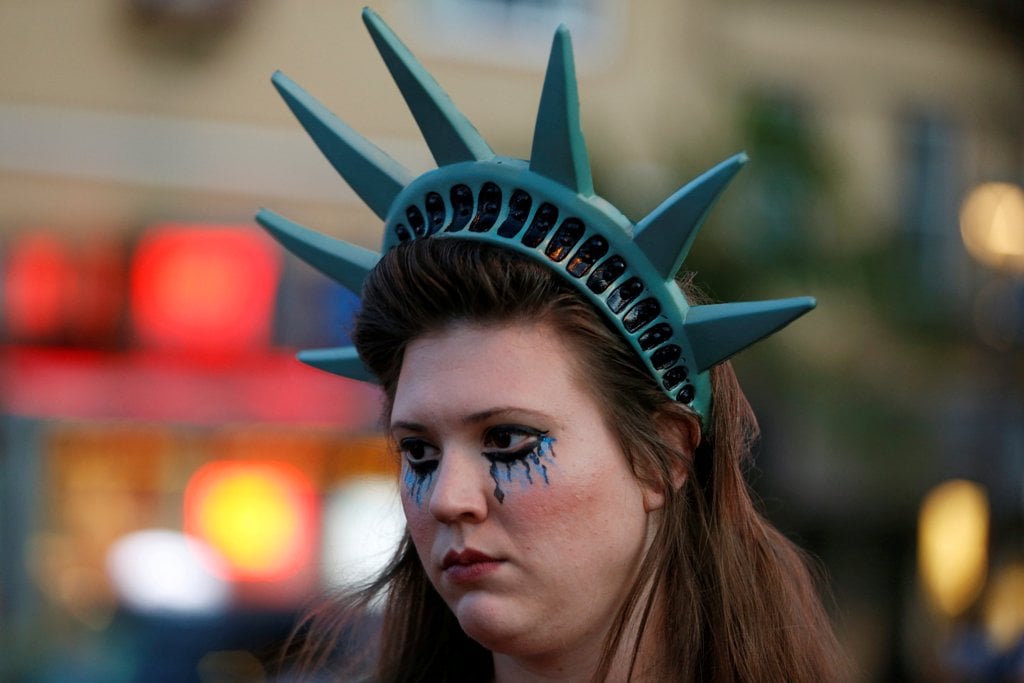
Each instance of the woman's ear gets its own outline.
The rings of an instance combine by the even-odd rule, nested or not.
[[[693,414],[682,409],[666,411],[655,418],[655,425],[663,443],[667,446],[672,457],[668,462],[671,487],[677,491],[685,482],[697,448],[701,439],[701,428],[698,418]],[[665,500],[665,492],[661,486],[643,488],[645,511],[650,512],[663,507]]]

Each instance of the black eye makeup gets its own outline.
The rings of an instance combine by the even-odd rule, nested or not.
[[[506,487],[517,481],[521,488],[536,483],[539,478],[547,486],[549,466],[554,465],[552,445],[556,439],[549,437],[547,431],[523,425],[511,424],[500,424],[486,427],[480,437],[481,455],[490,463],[488,471],[495,485],[493,493],[498,502],[503,504],[506,494]],[[423,497],[430,489],[443,457],[441,449],[417,434],[397,439],[397,450],[407,466],[404,471],[403,480],[410,497],[421,507]]]
[[[416,502],[418,506],[422,505],[422,498],[425,491],[429,489],[439,464],[440,451],[429,442],[419,437],[411,436],[403,438],[398,441],[398,450],[408,466],[405,471],[404,482],[410,495]]]
[[[439,450],[428,442],[418,437],[407,437],[399,440],[399,450],[414,471],[424,474],[435,470],[438,465]]]
[[[485,451],[484,456],[499,455],[510,451],[517,453],[525,448],[531,448],[539,437],[545,436],[548,432],[524,426],[516,425],[500,425],[486,429],[482,445],[491,450]]]
[[[484,438],[484,445],[486,449],[483,454],[490,462],[489,473],[495,484],[494,494],[499,503],[503,504],[506,494],[502,486],[518,479],[520,486],[535,484],[534,472],[542,479],[545,485],[548,483],[548,465],[552,464],[554,453],[551,447],[555,440],[547,435],[547,431],[520,425],[498,425],[487,429]]]

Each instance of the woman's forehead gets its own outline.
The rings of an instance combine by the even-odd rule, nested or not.
[[[429,413],[466,416],[498,408],[514,408],[545,413],[565,410],[579,402],[583,389],[579,384],[572,356],[558,330],[547,322],[485,323],[459,322],[416,338],[406,347],[392,410],[392,423],[417,414]]]

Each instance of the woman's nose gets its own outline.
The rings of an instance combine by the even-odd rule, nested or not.
[[[489,505],[487,463],[480,454],[453,447],[444,452],[435,475],[435,481],[430,494],[429,505],[430,512],[439,522],[452,523],[459,521],[478,522],[486,518]]]

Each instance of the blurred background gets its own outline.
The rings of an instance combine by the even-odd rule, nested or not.
[[[256,207],[267,206],[319,231],[377,249],[380,223],[335,175],[277,97],[268,78],[280,68],[412,170],[431,168],[429,154],[361,23],[360,4],[346,0],[38,0],[0,4],[0,679],[14,681],[280,681],[273,659],[300,611],[320,594],[374,571],[399,532],[392,466],[378,430],[376,391],[299,365],[295,349],[342,344],[354,297],[285,254],[251,223]],[[527,157],[552,28],[567,22],[576,46],[583,120],[599,192],[637,220],[688,179],[740,149],[752,157],[697,240],[690,263],[705,290],[721,301],[815,294],[819,310],[735,361],[765,433],[750,475],[770,518],[821,561],[834,622],[861,681],[1024,681],[1024,6],[1016,0],[775,0],[382,0],[375,5],[500,154]]]

